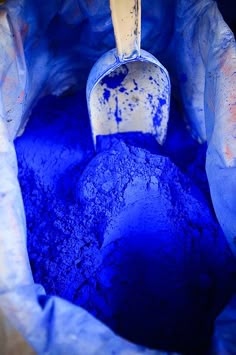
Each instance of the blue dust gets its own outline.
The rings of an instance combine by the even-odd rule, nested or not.
[[[158,106],[155,114],[153,118],[153,123],[154,127],[157,126],[155,127],[159,127],[161,123],[162,119],[161,113],[162,114],[160,107]]]
[[[111,94],[110,90],[106,89],[105,88],[103,94],[104,100],[108,102]]]
[[[112,73],[112,74],[106,76],[101,80],[101,84],[107,86],[107,88],[112,89],[114,89],[120,86],[127,75],[128,73],[128,68],[126,65],[122,65],[122,71],[119,70],[119,69],[113,72]]]
[[[166,104],[166,100],[161,98],[159,98],[158,105],[156,108],[156,110],[153,116],[153,123],[154,127],[159,127],[161,125],[162,119],[162,111],[161,107]],[[148,94],[148,96],[150,103],[152,103],[153,97],[152,95]]]
[[[27,220],[28,240],[28,249],[35,282],[41,283],[49,294],[55,294],[85,308],[123,337],[147,346],[193,354],[200,354],[207,349],[211,338],[215,318],[235,291],[236,264],[214,215],[205,172],[205,162],[206,146],[200,145],[191,138],[185,127],[180,113],[172,100],[169,129],[166,143],[161,148],[152,136],[139,133],[120,134],[112,137],[98,137],[98,153],[94,152],[84,92],[71,96],[58,98],[48,97],[42,99],[34,110],[25,132],[15,143],[19,165],[19,179],[22,190]],[[112,88],[112,80],[105,83]],[[123,79],[119,76],[119,86]]]
[[[134,91],[138,91],[138,85],[136,81],[134,80],[136,79],[133,79],[134,87],[133,91],[134,89]]]
[[[162,106],[166,104],[166,100],[161,98],[159,98],[159,102],[160,106]]]
[[[115,98],[116,106],[114,114],[115,118],[115,119],[118,125],[121,121],[122,122],[121,114],[121,110],[119,110],[118,99],[117,95]]]

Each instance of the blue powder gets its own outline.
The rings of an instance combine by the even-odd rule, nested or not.
[[[138,91],[138,86],[137,82],[133,79],[133,81],[134,85],[135,85],[133,90],[136,91]]]
[[[111,94],[110,91],[111,90],[104,89],[103,96],[105,101],[106,100],[108,103]]]
[[[122,87],[118,90],[122,93],[126,91],[127,90],[123,87]]]
[[[160,106],[162,106],[166,104],[166,100],[161,98],[159,98],[159,102]]]
[[[114,89],[120,86],[127,75],[128,73],[128,68],[126,65],[122,65],[122,70],[117,70],[115,71],[110,75],[105,76],[101,81],[101,84],[107,86],[107,88]]]
[[[153,123],[154,127],[159,127],[162,121],[162,114],[161,105],[162,105],[160,101],[159,100],[158,105],[156,108],[156,111],[153,116]]]
[[[116,96],[115,98],[116,106],[114,114],[117,124],[118,126],[119,124],[122,120],[121,115],[121,110],[119,110],[118,106],[119,108],[118,101],[118,97]]]
[[[157,111],[154,116],[153,119],[153,123],[154,127],[159,127],[161,123],[162,120],[161,115],[162,113],[159,107],[158,107]]]
[[[61,296],[85,308],[124,337],[143,345],[198,354],[208,345],[215,317],[229,299],[234,290],[236,268],[234,260],[212,210],[204,166],[205,146],[198,145],[187,132],[176,108],[172,106],[169,130],[166,143],[162,148],[149,135],[135,134],[117,135],[114,139],[99,137],[100,153],[94,153],[84,93],[80,93],[74,96],[58,98],[50,97],[43,99],[35,109],[24,135],[16,140],[16,147],[19,164],[19,178],[26,210],[28,233],[28,250],[35,281],[43,284],[48,293]]]
[[[118,141],[91,161],[81,177],[78,193],[79,200],[87,214],[93,216],[99,236],[101,263],[93,276],[88,281],[85,288],[74,301],[88,310],[123,336],[133,341],[153,347],[183,351],[193,351],[191,347],[194,341],[196,354],[200,354],[200,349],[207,345],[213,326],[213,321],[220,303],[229,296],[233,288],[235,265],[222,234],[216,223],[205,198],[198,188],[191,183],[167,157],[151,154],[145,150],[132,147]],[[87,194],[87,187],[91,188],[92,183],[94,194]],[[221,266],[226,271],[221,277]],[[222,294],[222,287],[227,294]]]

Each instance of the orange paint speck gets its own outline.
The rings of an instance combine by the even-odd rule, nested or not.
[[[21,31],[21,35],[23,39],[25,38],[29,30],[29,25],[26,23],[25,22],[22,26]]]
[[[236,123],[236,105],[233,106],[233,104],[230,108],[231,115],[230,116],[230,120],[234,123]]]
[[[17,99],[17,103],[22,103],[24,98],[24,95],[25,93],[23,89]]]
[[[229,96],[227,101],[229,102],[229,114],[228,121],[231,125],[231,123],[236,124],[236,94],[233,89],[233,85],[232,88],[232,92]]]
[[[225,150],[225,154],[227,161],[231,161],[234,157],[232,152],[229,146],[230,145],[226,145]]]
[[[233,72],[234,74],[235,68],[235,60],[232,60],[233,57],[234,59],[235,52],[234,54],[234,49],[230,48],[223,54],[223,55],[220,61],[220,65],[221,71],[226,77],[228,77],[232,75]]]

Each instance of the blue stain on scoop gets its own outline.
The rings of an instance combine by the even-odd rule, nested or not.
[[[162,106],[166,104],[166,100],[161,98],[159,98],[158,106],[156,107],[156,111],[153,117],[153,123],[155,127],[160,127],[162,120]],[[149,96],[151,96],[150,94]]]
[[[121,110],[118,109],[118,97],[116,96],[115,98],[116,106],[114,114],[117,124],[118,126],[120,122],[122,122],[121,114]]]
[[[127,75],[129,71],[128,72],[128,68],[126,65],[122,65],[121,70],[113,72],[112,75],[108,75],[104,77],[101,81],[101,84],[107,86],[107,88],[114,89],[120,86]]]
[[[162,112],[161,111],[160,106],[158,106],[156,112],[156,113],[153,118],[153,123],[155,127],[159,127],[160,126],[162,117],[161,116]]]
[[[138,90],[138,85],[136,81],[135,80],[134,78],[133,81],[133,82],[135,86],[133,90],[136,91]]]
[[[166,104],[166,99],[164,99],[160,98],[159,100],[160,106],[162,106]]]
[[[153,100],[153,95],[149,93],[148,95],[148,99],[150,103],[151,105]]]
[[[111,90],[105,89],[104,88],[103,96],[104,100],[108,102],[111,94],[110,91]]]
[[[92,70],[89,77],[87,88],[87,98],[94,143],[96,147],[96,137],[100,135],[110,135],[123,132],[140,132],[153,134],[159,144],[163,144],[166,134],[169,111],[169,99],[170,83],[167,71],[160,70],[161,64],[153,57],[143,50],[142,55],[137,61],[132,60],[124,64],[117,59],[117,52],[112,50],[99,61]],[[159,102],[160,97],[167,100]],[[110,63],[105,72],[106,64]],[[160,107],[157,112],[158,105]]]

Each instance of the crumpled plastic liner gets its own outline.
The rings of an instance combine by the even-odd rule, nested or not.
[[[92,64],[105,50],[114,46],[109,10],[107,1],[51,1],[45,2],[24,0],[20,1],[10,0],[0,7],[0,34],[1,38],[0,63],[0,172],[0,224],[1,254],[0,297],[2,328],[13,342],[17,331],[37,353],[64,354],[121,353],[125,354],[152,353],[120,338],[84,310],[56,297],[48,297],[33,281],[26,248],[26,231],[24,211],[17,175],[17,164],[13,142],[16,135],[23,131],[33,105],[42,96],[48,93],[60,94],[67,90],[83,85]],[[176,93],[182,103],[187,122],[191,129],[193,135],[201,141],[207,140],[208,145],[206,166],[212,200],[217,217],[233,252],[236,253],[235,239],[236,235],[236,194],[235,159],[236,155],[235,132],[236,77],[235,73],[236,63],[235,41],[232,33],[224,22],[213,0],[178,0],[162,2],[144,0],[144,48],[148,49],[160,59],[170,72]],[[236,328],[231,325],[236,322],[234,314],[235,302],[216,321],[216,333],[214,351],[236,351],[235,337],[232,335]],[[10,350],[6,342],[6,352]]]

